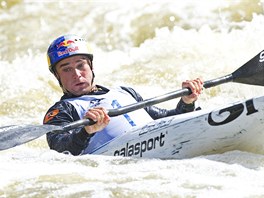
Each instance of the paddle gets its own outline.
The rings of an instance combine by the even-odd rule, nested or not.
[[[16,125],[0,127],[0,150],[4,150],[26,143],[39,137],[49,132],[56,131],[61,132],[70,130],[75,128],[93,124],[94,122],[87,119],[82,119],[71,123],[64,126],[44,125]],[[204,88],[208,88],[229,82],[234,82],[247,84],[264,86],[264,51],[262,51],[238,69],[232,73],[228,75],[218,78],[204,82]],[[152,98],[136,103],[119,108],[115,109],[111,109],[108,113],[111,117],[120,115],[143,108],[176,98],[182,96],[191,94],[191,90],[187,88],[183,88],[163,95]]]

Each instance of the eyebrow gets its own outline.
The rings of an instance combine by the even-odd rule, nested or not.
[[[70,65],[70,63],[68,62],[66,63],[64,63],[60,65],[59,63],[58,67],[61,68],[62,68],[62,67]],[[87,60],[86,58],[81,58],[77,60],[76,59],[75,63],[78,63],[82,61]],[[87,62],[88,64],[88,61]]]
[[[65,63],[57,66],[60,68],[66,66],[70,65],[68,64],[70,63]]]

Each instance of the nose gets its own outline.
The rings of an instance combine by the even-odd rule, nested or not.
[[[73,78],[79,78],[81,75],[81,71],[77,69],[74,69],[73,72]]]

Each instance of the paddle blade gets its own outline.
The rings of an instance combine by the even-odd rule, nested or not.
[[[3,150],[11,148],[28,142],[42,136],[43,135],[51,131],[60,130],[61,128],[60,126],[48,125],[10,125],[12,126],[8,126],[0,127],[0,150]]]
[[[264,86],[264,50],[257,55],[246,63],[241,67],[234,72],[232,74],[233,78],[233,82],[241,83],[245,84],[256,85]]]

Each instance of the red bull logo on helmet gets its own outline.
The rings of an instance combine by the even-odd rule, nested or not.
[[[62,51],[58,51],[57,53],[59,57],[65,55],[65,54],[69,54],[74,52],[79,51],[79,47],[77,46],[70,48],[65,49],[67,50]]]
[[[61,48],[62,47],[68,47],[70,45],[76,43],[72,40],[64,40],[64,41],[60,43],[57,45],[57,49]]]
[[[65,41],[61,42],[57,45],[57,50],[59,50],[59,49],[62,51],[57,51],[57,54],[59,57],[64,55],[67,54],[73,53],[79,50],[79,47],[77,46],[73,46],[71,47],[72,44],[75,44],[75,41],[71,40],[63,40]],[[62,49],[60,49],[61,47]],[[66,50],[63,50],[64,49]]]

